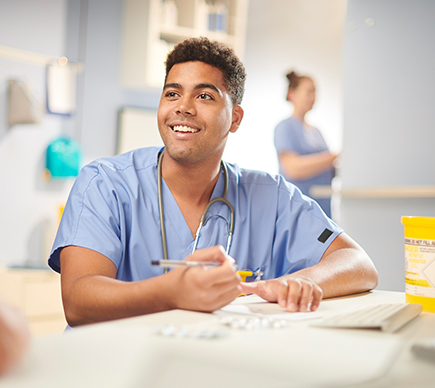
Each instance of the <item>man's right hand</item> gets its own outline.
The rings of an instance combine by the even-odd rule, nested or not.
[[[172,270],[166,275],[169,281],[170,287],[173,291],[173,300],[174,304],[173,308],[201,311],[214,311],[224,306],[229,303],[241,294],[240,277],[234,270],[234,259],[227,255],[222,246],[216,246],[196,251],[185,259],[187,261],[199,261],[203,262],[212,261],[222,262],[221,266],[211,268],[197,267],[183,268],[179,267]]]

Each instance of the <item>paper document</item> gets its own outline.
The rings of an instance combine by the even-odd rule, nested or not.
[[[270,303],[257,296],[249,296],[247,297],[240,297],[233,302],[222,308],[216,312],[219,315],[223,315],[218,312],[225,313],[232,313],[263,317],[271,317],[275,319],[298,320],[317,319],[322,317],[319,313],[313,312],[289,312],[287,311],[276,303]]]

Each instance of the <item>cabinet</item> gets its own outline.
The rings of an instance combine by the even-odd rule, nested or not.
[[[67,324],[64,315],[61,297],[60,278],[59,274],[46,270],[20,269],[0,268],[0,298],[6,302],[16,306],[22,310],[28,322],[31,333],[35,336],[57,332],[62,332],[65,328]]]
[[[123,16],[121,62],[121,83],[123,87],[132,88],[162,87],[164,79],[164,63],[168,52],[178,43],[189,37],[206,36],[212,40],[216,40],[226,44],[234,49],[238,56],[243,60],[248,6],[248,0],[124,0],[123,7]],[[175,10],[168,6],[175,5]]]

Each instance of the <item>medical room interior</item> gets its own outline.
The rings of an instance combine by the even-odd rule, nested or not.
[[[435,217],[435,112],[433,108],[435,88],[433,65],[435,61],[435,1],[421,0],[224,0],[232,13],[229,27],[235,49],[245,64],[247,75],[245,96],[242,105],[246,114],[237,133],[231,134],[223,158],[242,167],[278,174],[278,163],[273,138],[275,126],[292,113],[286,98],[288,84],[285,76],[291,69],[312,76],[317,88],[316,104],[306,118],[322,132],[330,149],[342,155],[332,189],[335,221],[368,252],[379,272],[379,289],[404,292],[404,227],[401,216]],[[143,136],[147,130],[151,133],[144,143],[160,144],[154,119],[160,98],[164,56],[173,43],[169,29],[159,39],[154,12],[163,2],[158,0],[0,0],[0,248],[0,297],[7,298],[12,288],[28,287],[32,290],[26,310],[35,336],[60,331],[65,324],[59,307],[59,276],[48,268],[47,260],[64,204],[74,181],[74,174],[56,174],[56,167],[47,170],[49,151],[61,146],[74,147],[79,166],[98,158],[111,156],[123,151],[123,136]],[[191,19],[193,0],[176,0],[179,18]],[[5,270],[10,267],[17,269],[13,276]],[[51,317],[43,323],[44,314]]]

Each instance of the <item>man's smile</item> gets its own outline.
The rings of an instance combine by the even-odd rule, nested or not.
[[[191,133],[196,133],[200,131],[198,128],[194,128],[189,126],[183,125],[174,125],[176,126],[171,126],[171,127],[174,132]]]

